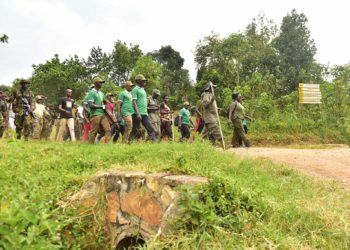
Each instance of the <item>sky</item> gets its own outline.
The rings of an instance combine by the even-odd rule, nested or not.
[[[15,78],[27,78],[31,76],[33,70],[32,65],[46,62],[57,53],[61,59],[65,59],[76,54],[80,57],[87,58],[93,46],[100,46],[104,52],[111,52],[116,41],[120,40],[127,43],[138,44],[144,53],[160,49],[161,46],[170,45],[181,54],[185,61],[184,67],[190,71],[190,76],[194,81],[196,73],[196,67],[194,61],[194,51],[199,40],[213,32],[217,33],[222,37],[244,30],[251,21],[260,14],[264,14],[268,18],[273,20],[279,28],[283,18],[294,9],[299,13],[304,13],[308,19],[307,25],[315,42],[317,49],[316,60],[323,64],[338,65],[350,63],[350,34],[348,26],[350,22],[350,16],[348,12],[350,5],[350,1],[346,0],[321,1],[301,0],[248,0],[244,1],[226,0],[209,1],[205,0],[179,0],[173,1],[163,0],[0,0],[0,34],[8,34],[9,40],[7,44],[0,43],[0,84],[10,85]]]

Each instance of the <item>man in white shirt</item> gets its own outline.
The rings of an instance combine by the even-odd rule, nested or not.
[[[35,109],[33,111],[35,114],[35,118],[33,122],[33,139],[40,139],[40,136],[42,132],[43,128],[44,115],[48,115],[48,111],[47,111],[45,106],[43,103],[43,98],[41,95],[37,95],[35,99],[36,101],[35,105]]]

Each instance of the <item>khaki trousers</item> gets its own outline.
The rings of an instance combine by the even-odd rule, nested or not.
[[[94,144],[95,143],[95,139],[98,132],[101,129],[101,127],[104,132],[105,141],[106,143],[110,142],[111,136],[111,127],[108,119],[106,115],[103,115],[99,116],[95,116],[90,118],[90,120],[92,127],[90,131],[89,138],[89,142],[90,144]]]
[[[128,143],[129,137],[132,130],[133,123],[132,122],[132,116],[130,115],[126,116],[123,117],[123,118],[125,122],[125,130],[122,138],[122,142],[124,143]]]
[[[33,139],[40,139],[40,136],[42,132],[43,128],[43,118],[36,117],[33,123]]]
[[[74,121],[74,120],[74,118],[60,118],[59,129],[57,136],[56,142],[61,142],[63,141],[63,137],[65,133],[66,129],[66,125],[68,125],[70,135],[71,139],[71,141],[75,141]]]

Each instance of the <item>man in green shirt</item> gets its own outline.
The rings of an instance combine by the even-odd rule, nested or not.
[[[132,96],[131,92],[134,86],[134,85],[131,81],[127,81],[124,86],[125,90],[121,92],[118,97],[117,108],[118,118],[118,122],[121,122],[123,119],[125,123],[125,130],[123,135],[122,140],[123,143],[127,143],[133,126],[132,117],[133,113],[134,115],[134,110],[132,100]]]
[[[90,121],[92,126],[89,137],[89,143],[94,144],[96,136],[100,127],[102,127],[105,137],[105,142],[108,143],[111,138],[111,129],[109,121],[106,114],[105,107],[106,98],[104,94],[101,90],[102,85],[105,81],[99,77],[95,77],[93,80],[94,88],[90,90],[90,91],[86,99],[88,101],[88,105],[90,109]]]
[[[156,138],[155,133],[149,118],[147,110],[147,95],[144,89],[145,83],[146,85],[147,79],[142,75],[140,74],[135,77],[135,81],[137,86],[132,90],[134,113],[132,116],[133,127],[129,139],[131,140],[135,139],[137,133],[140,128],[141,121],[143,125],[147,131],[149,140],[156,141]]]
[[[185,101],[183,105],[183,107],[180,111],[179,116],[178,127],[181,132],[181,137],[180,141],[187,140],[190,138],[190,125],[194,126],[193,125],[193,123],[191,119],[191,115],[189,110],[189,106],[190,106],[189,102]]]

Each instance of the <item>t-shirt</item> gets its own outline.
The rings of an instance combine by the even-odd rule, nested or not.
[[[44,114],[46,115],[49,113],[46,111],[46,107],[42,104],[38,103],[36,103],[35,107],[34,112],[36,116],[37,117],[39,118],[43,118]]]
[[[91,102],[92,102],[96,105],[102,106],[103,105],[103,101],[106,99],[104,93],[94,88],[95,89],[90,90],[90,91],[86,99],[88,103]],[[99,116],[101,116],[105,114],[105,111],[101,108],[97,108],[99,109],[90,109],[90,117]]]
[[[139,86],[135,86],[137,87],[134,87],[131,93],[132,93],[132,96],[133,100],[136,100],[136,102],[140,115],[148,115],[147,108],[147,95],[144,89]]]
[[[113,102],[107,102],[106,107],[111,113],[114,113],[114,106]]]
[[[134,110],[132,102],[133,97],[131,92],[124,90],[124,91],[120,93],[117,100],[122,102],[121,107],[121,114],[123,117],[126,116],[134,114]]]
[[[70,98],[66,97],[64,97],[60,99],[59,104],[60,106],[61,104],[61,108],[69,112],[66,112],[60,111],[60,118],[66,118],[64,119],[73,118],[72,110],[74,105],[74,100]]]
[[[182,108],[180,111],[179,115],[181,118],[181,124],[184,124],[189,125],[190,123],[190,111],[185,108]]]
[[[243,121],[244,117],[244,108],[242,104],[237,101],[235,101],[231,103],[230,108],[231,109],[235,110],[234,111],[231,116],[232,119],[242,119]]]

